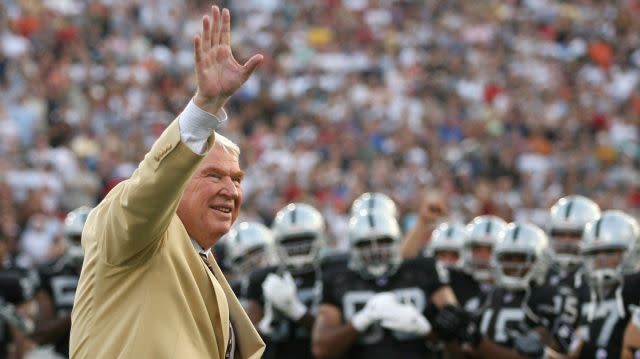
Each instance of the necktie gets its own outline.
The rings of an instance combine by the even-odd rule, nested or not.
[[[225,359],[234,359],[235,347],[235,338],[233,328],[230,321],[229,326],[229,340],[227,345],[227,349],[225,355]],[[215,278],[215,273],[211,265],[208,260],[206,253],[202,252],[198,252],[203,261]]]

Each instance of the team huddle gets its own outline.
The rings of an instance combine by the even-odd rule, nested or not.
[[[325,242],[325,221],[320,212],[308,204],[292,203],[279,210],[270,229],[257,222],[240,222],[214,247],[218,260],[227,271],[229,282],[267,345],[264,358],[586,358],[636,358],[640,353],[640,277],[637,262],[640,252],[640,227],[634,218],[618,210],[601,211],[596,203],[583,196],[563,197],[551,208],[548,227],[543,229],[529,223],[509,223],[493,215],[478,216],[465,225],[453,222],[441,222],[432,230],[424,248],[414,252],[400,250],[412,239],[403,235],[398,224],[396,205],[383,193],[365,193],[352,204],[348,229],[349,251],[343,253],[329,250]],[[1,312],[6,328],[11,327],[41,344],[52,343],[60,356],[67,356],[72,305],[82,261],[79,239],[89,208],[81,208],[70,213],[65,223],[68,245],[65,255],[39,270],[39,280],[27,281],[34,276],[18,270],[2,272],[1,285],[12,297],[5,297]],[[38,327],[23,319],[14,309],[35,297],[41,308],[51,308],[38,314]]]
[[[230,281],[252,320],[267,343],[265,358],[372,358],[634,358],[639,356],[640,332],[640,277],[636,263],[639,251],[640,227],[634,218],[618,210],[601,211],[596,203],[583,196],[568,196],[560,199],[550,210],[549,225],[543,229],[529,223],[508,223],[493,215],[478,216],[465,225],[452,222],[439,222],[423,249],[416,253],[401,251],[405,240],[398,225],[396,205],[382,193],[366,193],[353,202],[348,230],[349,252],[336,253],[324,247],[324,222],[320,213],[308,204],[293,203],[279,211],[270,230],[260,223],[246,222],[236,225],[217,247],[220,260],[228,266]]]

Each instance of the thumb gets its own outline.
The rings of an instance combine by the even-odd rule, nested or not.
[[[259,54],[257,54],[253,56],[243,65],[244,72],[244,76],[247,78],[251,75],[256,68],[262,63],[264,59],[263,55]]]

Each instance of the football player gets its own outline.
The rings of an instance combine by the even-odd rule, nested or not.
[[[236,296],[246,305],[246,290],[248,285],[249,274],[253,271],[275,264],[274,242],[272,233],[270,229],[262,224],[257,222],[242,222],[232,228],[224,238],[226,267],[230,268],[231,276],[229,283]]]
[[[31,337],[40,344],[53,343],[57,353],[68,357],[69,338],[71,326],[71,311],[73,306],[76,289],[83,262],[83,252],[80,241],[84,225],[91,208],[84,206],[69,212],[65,219],[64,225],[65,243],[66,247],[64,254],[39,269],[40,281],[41,286],[36,295],[39,305],[39,319],[35,331]]]
[[[452,288],[461,287],[466,291],[465,297],[467,298],[465,302],[459,299],[461,303],[464,303],[464,308],[471,312],[475,311],[484,301],[487,294],[493,287],[494,280],[491,263],[493,248],[498,239],[504,236],[506,230],[507,224],[504,220],[499,217],[491,215],[483,215],[475,217],[466,227],[467,237],[463,249],[463,266],[468,276],[460,277],[460,284],[455,284],[452,278]]]
[[[637,259],[636,250],[640,236],[640,227],[634,218],[621,211],[615,210],[607,210],[597,219],[588,223],[585,227],[582,239],[581,250],[589,289],[580,300],[582,304],[576,338],[571,347],[569,358],[590,358],[605,359],[620,358],[622,354],[623,334],[640,300],[640,273],[633,273]]]
[[[253,272],[250,276],[247,294],[248,304],[247,313],[268,343],[264,358],[312,358],[310,342],[310,330],[315,320],[314,306],[317,291],[318,267],[320,252],[324,245],[325,224],[322,215],[310,205],[301,203],[294,203],[288,205],[277,213],[272,228],[275,249],[280,265],[272,266]]]
[[[313,331],[313,354],[319,359],[341,357],[358,359],[397,358],[423,358],[430,353],[425,340],[431,333],[431,326],[426,316],[429,301],[439,307],[456,304],[455,296],[448,284],[448,271],[430,258],[421,257],[402,262],[400,255],[401,234],[396,218],[383,211],[360,211],[350,219],[348,233],[351,250],[347,265],[331,271],[331,275],[323,275],[320,301],[317,318]]]
[[[585,225],[589,222],[598,218],[601,214],[599,206],[588,198],[578,195],[561,197],[550,209],[550,220],[547,230],[554,251],[553,266],[547,278],[548,284],[557,288],[557,293],[553,301],[558,310],[556,318],[550,325],[548,329],[554,336],[555,344],[553,348],[556,352],[566,354],[569,348],[573,334],[578,323],[579,312],[581,305],[577,299],[585,296],[578,293],[587,289],[581,264],[580,249],[579,245],[583,234]]]
[[[0,270],[0,358],[14,357],[21,358],[26,354],[28,347],[34,345],[28,340],[28,336],[32,334],[34,327],[34,321],[37,310],[37,303],[33,300],[36,288],[38,284],[38,276],[35,272],[15,267],[15,268]]]
[[[467,313],[446,307],[435,320],[434,326],[445,340],[454,337],[463,342],[471,344],[469,351],[472,356],[484,358],[541,358],[544,353],[544,338],[537,332],[544,329],[549,317],[554,314],[549,298],[554,289],[544,285],[551,258],[550,246],[546,234],[535,225],[527,223],[513,223],[508,225],[502,237],[493,245],[492,264],[495,270],[495,286],[490,292],[479,313],[478,321],[474,322]],[[455,328],[447,326],[456,322],[453,318],[443,325],[440,319],[448,316],[463,318]]]
[[[480,288],[479,284],[467,271],[463,269],[463,249],[467,241],[467,232],[464,226],[456,223],[444,222],[439,225],[432,233],[431,239],[427,248],[425,255],[433,258],[439,263],[448,269],[450,278],[450,285],[458,301],[462,307],[471,312],[477,310],[481,303]]]

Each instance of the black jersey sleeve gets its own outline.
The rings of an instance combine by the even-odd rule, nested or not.
[[[248,300],[254,300],[264,305],[264,300],[262,288],[262,284],[266,278],[268,274],[275,271],[275,267],[268,267],[266,268],[262,268],[252,272],[249,277],[249,283],[247,287],[246,294]]]
[[[450,276],[449,272],[445,267],[438,263],[432,258],[419,256],[408,260],[404,263],[409,269],[418,273],[421,280],[422,286],[429,296],[436,292],[442,287],[449,286],[450,280]]]
[[[546,285],[542,286],[533,286],[530,290],[528,297],[523,303],[523,309],[527,323],[530,328],[543,327],[551,330],[557,316],[559,315],[558,310],[554,304],[554,298],[556,298],[556,291],[554,287]]]

